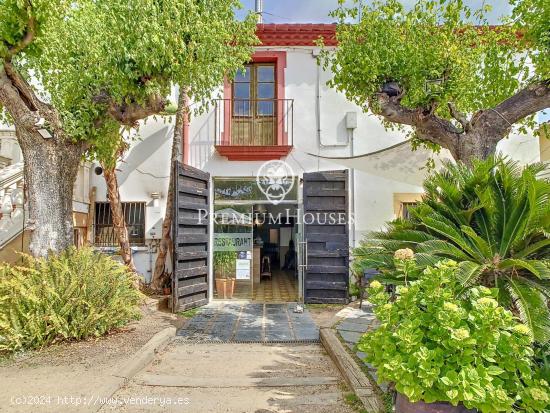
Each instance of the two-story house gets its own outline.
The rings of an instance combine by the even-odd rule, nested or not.
[[[387,131],[376,116],[366,112],[326,85],[332,74],[318,64],[319,49],[315,41],[322,36],[327,47],[337,47],[334,24],[260,24],[256,30],[261,42],[244,71],[220,86],[215,104],[208,112],[193,118],[185,124],[182,163],[190,167],[179,167],[174,234],[176,240],[173,290],[178,309],[220,298],[246,299],[264,301],[346,302],[348,298],[349,249],[371,230],[381,229],[386,221],[407,214],[407,208],[421,197],[426,160],[433,155],[422,150],[412,151],[403,133]],[[150,279],[158,246],[168,187],[173,124],[161,120],[149,121],[140,130],[141,139],[134,143],[119,168],[118,178],[133,247],[135,264],[146,280]],[[92,172],[91,185],[97,187],[95,209],[95,244],[101,246],[114,245],[104,179]],[[514,136],[499,145],[500,150],[523,162],[539,160],[539,140],[531,136]],[[435,158],[437,164],[448,155],[444,151]]]

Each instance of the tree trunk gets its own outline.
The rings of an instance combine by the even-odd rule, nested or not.
[[[53,139],[45,139],[36,132],[29,132],[22,128],[17,128],[16,132],[23,155],[24,161],[24,177],[26,186],[29,211],[28,227],[31,231],[30,251],[33,256],[40,257],[47,256],[49,252],[58,253],[73,245],[74,240],[72,208],[73,194],[73,188],[84,149],[83,144],[77,144],[57,142]]]
[[[187,96],[184,88],[180,88],[178,100],[178,108],[176,114],[176,119],[174,128],[171,157],[171,167],[168,192],[166,204],[165,216],[162,229],[162,238],[159,246],[159,250],[155,264],[153,275],[150,287],[156,290],[160,290],[167,279],[166,268],[166,259],[173,246],[171,236],[174,196],[174,164],[178,159],[181,153],[180,149],[183,139],[183,128],[186,116],[188,115],[187,110]]]
[[[115,168],[108,168],[102,165],[104,177],[107,185],[108,197],[110,205],[114,231],[120,246],[120,254],[124,263],[132,272],[136,272],[136,269],[133,260],[128,231],[120,198],[119,188]]]
[[[433,143],[449,150],[456,161],[461,161],[469,165],[476,159],[485,159],[496,152],[498,142],[508,136],[514,125],[529,116],[550,107],[550,80],[542,80],[528,85],[494,107],[485,109],[479,110],[470,117],[458,110],[453,102],[448,102],[449,111],[455,122],[437,116],[434,112],[433,107],[424,107],[410,108],[402,105],[401,101],[404,95],[404,88],[397,85],[397,94],[389,94],[382,90],[370,101],[370,106],[374,113],[380,115],[387,121],[413,127],[417,137],[425,141]]]
[[[481,131],[472,131],[462,135],[458,142],[454,157],[456,161],[461,161],[467,165],[471,165],[474,160],[477,159],[483,160],[496,153],[497,145],[500,138],[492,136],[487,136]]]

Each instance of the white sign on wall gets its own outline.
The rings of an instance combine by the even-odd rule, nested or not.
[[[245,259],[237,259],[236,262],[236,279],[239,280],[249,280],[251,275],[251,260]]]

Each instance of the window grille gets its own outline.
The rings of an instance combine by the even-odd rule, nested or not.
[[[145,245],[145,202],[123,202],[122,207],[128,231],[130,245],[135,246],[141,246]],[[118,246],[118,239],[114,230],[110,205],[108,202],[97,202],[95,205],[95,218],[94,227],[95,231],[94,244],[97,246]]]
[[[402,202],[401,205],[401,213],[402,211],[401,217],[404,219],[408,219],[411,217],[410,214],[410,209],[416,206],[418,204],[415,202]]]

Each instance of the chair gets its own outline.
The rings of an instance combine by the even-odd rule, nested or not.
[[[269,277],[271,280],[272,275],[271,268],[271,264],[270,257],[266,256],[262,257],[262,262],[260,276],[260,281],[262,277]]]

